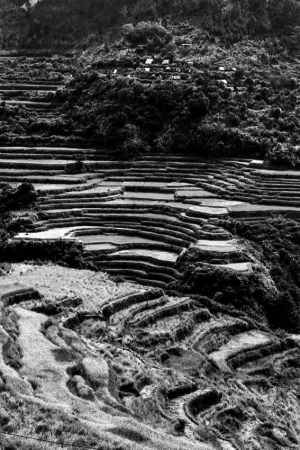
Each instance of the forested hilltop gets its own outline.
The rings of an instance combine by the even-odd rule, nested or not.
[[[72,78],[55,95],[49,94],[48,101],[62,104],[61,116],[49,121],[35,118],[20,107],[12,110],[2,103],[0,135],[2,142],[17,143],[21,133],[33,142],[41,140],[50,141],[54,135],[105,145],[117,151],[119,158],[132,158],[150,148],[157,151],[176,150],[191,151],[206,157],[239,156],[261,158],[274,164],[298,166],[299,162],[299,133],[298,104],[299,92],[298,77],[299,7],[298,2],[250,2],[237,1],[230,4],[219,2],[119,2],[115,7],[113,2],[72,3],[69,8],[67,2],[62,2],[56,7],[55,2],[42,0],[33,7],[22,8],[6,1],[3,17],[2,46],[8,49],[22,45],[33,51],[45,49],[60,52],[76,48]],[[57,63],[57,70],[63,70],[64,62],[62,57]],[[16,62],[10,61],[12,71]],[[25,60],[22,69],[27,70]]]
[[[218,36],[227,43],[230,44],[246,36],[269,33],[292,33],[294,27],[300,26],[300,10],[299,1],[285,0],[278,1],[272,0],[235,0],[231,1],[223,0],[174,0],[90,0],[83,2],[79,0],[41,0],[37,2],[31,2],[27,0],[1,0],[0,4],[1,16],[1,48],[10,48],[18,46],[33,48],[55,47],[60,48],[72,47],[84,38],[101,35],[111,28],[129,22],[135,23],[145,20],[156,20],[163,16],[175,19],[193,18],[198,27],[202,27],[213,36]],[[297,35],[294,44],[297,46]],[[298,34],[300,30],[294,30]]]

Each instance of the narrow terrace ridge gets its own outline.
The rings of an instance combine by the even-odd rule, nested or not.
[[[0,92],[3,91],[10,91],[8,90],[15,91],[56,91],[59,85],[55,85],[47,84],[49,85],[39,84],[26,84],[20,83],[20,84],[8,82],[8,83],[4,84],[0,83]]]

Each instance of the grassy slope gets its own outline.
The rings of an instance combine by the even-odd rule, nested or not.
[[[158,315],[156,320],[141,328],[125,325],[124,321],[134,309],[126,308],[116,312],[108,323],[90,317],[74,325],[74,330],[61,326],[66,318],[74,314],[74,308],[65,309],[62,313],[49,318],[32,310],[40,301],[25,301],[7,310],[1,322],[6,331],[1,334],[2,342],[9,336],[18,344],[20,350],[6,343],[2,351],[5,357],[10,356],[19,363],[17,371],[1,363],[0,421],[5,432],[103,450],[181,449],[216,450],[238,449],[255,450],[297,448],[299,437],[299,406],[297,400],[299,389],[299,350],[296,338],[289,337],[284,333],[275,333],[233,310],[227,311],[215,302],[200,297],[194,299],[191,309],[175,309],[173,315]],[[13,265],[12,273],[1,280],[1,286],[16,288],[16,282],[40,289],[47,301],[58,301],[62,295],[81,294],[85,311],[95,312],[102,305],[96,287],[114,298],[139,288],[128,283],[116,284],[105,275],[50,266]],[[51,448],[47,444],[6,436],[4,444],[26,449]],[[196,312],[201,316],[186,331],[186,336],[177,334],[171,340],[162,339],[166,332],[170,334],[196,317]],[[92,372],[85,372],[83,364],[88,359],[97,363]],[[238,367],[229,371],[228,355],[233,358]],[[106,363],[112,368],[109,384],[105,374]],[[183,434],[179,418],[184,421],[187,430]],[[192,414],[196,414],[196,423],[188,419]],[[179,300],[170,296],[169,301],[173,304]],[[97,379],[97,371],[101,367],[101,376]],[[116,394],[122,396],[122,402],[116,398]],[[266,344],[274,347],[263,350]],[[132,413],[126,412],[125,405]],[[77,281],[82,277],[82,285]],[[69,289],[73,282],[74,289]]]

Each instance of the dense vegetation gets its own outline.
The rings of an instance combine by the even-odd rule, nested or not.
[[[19,232],[24,230],[33,223],[34,209],[38,195],[33,185],[25,182],[14,188],[10,184],[5,184],[0,191],[0,262],[5,263],[28,261],[35,261],[38,263],[42,263],[50,261],[69,267],[84,268],[95,268],[90,262],[86,261],[83,254],[84,250],[82,243],[74,241],[57,240],[41,241],[11,240],[10,238]]]
[[[226,270],[210,265],[205,266],[199,261],[188,258],[182,265],[184,276],[182,281],[177,283],[176,287],[185,292],[204,295],[214,299],[219,304],[246,312],[260,321],[264,320],[273,327],[299,333],[300,329],[300,233],[300,226],[298,222],[281,218],[277,218],[269,221],[255,224],[230,220],[221,220],[219,224],[240,238],[244,239],[250,252],[262,263],[261,267],[256,267],[252,272],[244,274]]]
[[[0,192],[0,236],[1,246],[9,240],[9,238],[17,232],[24,230],[26,226],[30,225],[32,222],[30,215],[30,211],[34,206],[38,196],[32,184],[25,182],[16,187],[13,187],[6,183],[2,185]]]
[[[261,261],[268,270],[275,284],[278,291],[277,295],[272,296],[266,310],[268,318],[273,326],[284,328],[290,331],[299,332],[300,328],[300,230],[299,223],[295,221],[277,218],[270,221],[258,224],[244,223],[236,221],[226,221],[221,224],[227,228],[252,244],[260,257]],[[261,288],[257,286],[257,291],[253,298],[259,302],[262,294]]]
[[[169,150],[194,151],[203,156],[251,156],[264,158],[276,165],[299,166],[299,133],[298,106],[299,88],[297,80],[297,51],[299,39],[299,4],[288,0],[276,2],[235,1],[230,9],[220,0],[208,3],[203,0],[182,2],[142,1],[105,2],[99,1],[63,3],[52,0],[41,0],[34,8],[20,9],[21,2],[13,4],[7,0],[2,0],[6,24],[2,29],[2,45],[7,48],[17,45],[16,39],[23,33],[22,46],[31,47],[69,48],[89,34],[84,49],[90,43],[96,44],[82,56],[74,68],[78,72],[65,89],[48,95],[49,101],[64,103],[62,116],[50,121],[38,119],[21,107],[10,108],[3,101],[0,111],[1,118],[0,139],[6,143],[19,143],[21,134],[27,136],[27,141],[52,142],[54,137],[63,144],[64,139],[82,142],[88,139],[118,150],[119,157],[128,158],[145,151],[150,147],[161,151]],[[143,65],[147,55],[152,55],[158,68],[166,57],[181,69],[181,83],[161,78],[158,82],[144,84],[140,73],[134,71]],[[17,22],[20,32],[11,33],[6,40],[6,29],[13,30],[14,16],[20,17]],[[102,69],[122,68],[114,78]],[[193,68],[188,72],[187,61],[193,61]],[[219,65],[225,66],[226,71],[220,74]],[[219,81],[225,78],[230,89]],[[111,28],[123,23],[128,23],[122,27]],[[62,58],[57,64],[65,65]]]
[[[23,208],[24,209],[31,207],[37,199],[37,193],[34,188],[32,184],[25,182],[14,188],[11,185],[7,184],[2,187],[2,191],[0,193],[0,212],[7,212],[9,211]]]
[[[241,274],[236,272],[210,266],[204,266],[199,262],[194,262],[186,265],[184,272],[184,279],[179,283],[176,284],[180,291],[199,295],[204,295],[227,307],[245,311],[249,314],[263,321],[265,317],[269,318],[269,311],[270,305],[274,300],[271,294],[275,294],[267,290],[263,284],[262,274],[259,270],[246,274]],[[280,322],[277,326],[284,326]]]
[[[197,24],[216,36],[220,36],[225,42],[232,43],[246,35],[253,35],[258,33],[281,32],[285,29],[290,32],[292,27],[299,26],[300,22],[300,9],[298,1],[286,0],[276,1],[236,0],[228,7],[227,2],[223,0],[208,1],[204,0],[116,0],[108,2],[104,0],[90,0],[85,2],[69,0],[40,0],[32,9],[27,0],[1,0],[0,7],[3,12],[1,16],[1,40],[2,48],[11,48],[17,45],[26,46],[30,48],[43,48],[52,47],[69,48],[82,39],[87,38],[86,43],[91,42],[95,36],[103,35],[105,31],[113,26],[128,22],[135,23],[142,20],[155,20],[159,17],[172,18],[193,17]]]
[[[254,68],[240,67],[232,76],[232,84],[236,87],[245,85],[245,90],[233,92],[219,86],[218,81],[220,77],[217,69],[203,63],[201,74],[196,70],[192,73],[192,83],[181,84],[167,80],[153,85],[149,85],[123,77],[100,76],[96,71],[78,75],[76,79],[70,82],[65,107],[66,116],[73,118],[65,126],[65,130],[82,137],[92,135],[98,140],[122,152],[125,157],[144,151],[150,146],[160,151],[175,150],[195,151],[201,156],[248,155],[265,157],[279,164],[286,162],[296,165],[298,161],[299,130],[300,124],[297,118],[297,83],[288,69],[282,74],[278,66],[266,76],[263,64]],[[157,64],[162,60],[163,56],[157,59]]]

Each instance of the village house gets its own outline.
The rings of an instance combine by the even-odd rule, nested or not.
[[[220,86],[225,87],[227,86],[227,80],[225,79],[220,79],[222,80],[217,80],[217,82]]]

